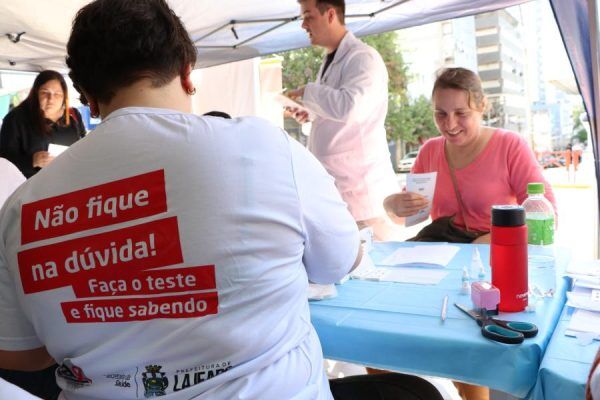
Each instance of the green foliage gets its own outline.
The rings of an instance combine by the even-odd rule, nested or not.
[[[386,119],[386,129],[388,133],[388,139],[393,138],[402,140],[408,143],[416,143],[421,139],[433,137],[438,135],[432,115],[432,106],[430,100],[423,96],[421,96],[416,99],[411,99],[402,104],[393,106],[393,110],[388,109],[388,119],[393,118],[393,124],[387,126],[388,122]],[[392,131],[396,133],[395,137],[390,135]]]
[[[308,82],[315,80],[325,53],[324,49],[313,47],[306,48],[290,51],[282,54],[283,58],[282,64],[283,68],[283,87],[286,89],[294,89],[304,85]]]
[[[388,88],[388,112],[385,123],[388,140],[402,140],[407,143],[417,143],[419,138],[426,138],[438,135],[433,121],[430,101],[424,97],[411,100],[407,93],[408,69],[398,48],[395,31],[366,37],[362,40],[377,50],[381,55],[386,65],[389,77]],[[302,86],[315,79],[325,53],[322,49],[310,47],[283,53],[283,86],[287,89],[292,89]]]
[[[581,120],[581,116],[584,112],[583,107],[579,107],[573,110],[573,130],[570,142],[572,143],[576,141],[583,144],[587,145],[588,138],[587,131],[584,126]]]
[[[380,34],[367,36],[361,39],[367,44],[376,49],[382,57],[387,68],[389,77],[388,88],[389,92],[400,96],[402,101],[406,101],[407,73],[408,68],[405,64],[402,55],[399,50],[397,44],[397,36],[396,32],[388,32]]]

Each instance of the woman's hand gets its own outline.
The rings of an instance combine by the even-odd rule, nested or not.
[[[480,236],[471,243],[475,244],[490,244],[491,242],[491,233],[488,233],[481,236]]]
[[[404,191],[388,196],[384,201],[384,207],[389,216],[393,219],[406,217],[414,215],[419,211],[429,206],[429,202],[427,198],[417,193]]]
[[[43,168],[50,164],[51,160],[52,162],[54,158],[54,156],[50,155],[50,153],[46,151],[39,151],[33,154],[33,167],[36,167]]]

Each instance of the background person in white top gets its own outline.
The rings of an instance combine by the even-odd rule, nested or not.
[[[38,370],[58,361],[56,375],[64,400],[161,398],[168,399],[332,399],[318,338],[310,320],[307,297],[308,280],[329,284],[342,278],[359,260],[358,228],[321,163],[282,130],[258,118],[227,119],[191,115],[190,95],[196,93],[189,75],[197,57],[195,49],[181,22],[163,0],[97,0],[86,5],[76,16],[67,48],[70,76],[92,111],[103,120],[93,133],[72,146],[22,186],[8,200],[0,215],[0,368],[27,371]]]
[[[388,219],[382,205],[386,196],[398,188],[388,149],[384,124],[388,105],[388,74],[384,63],[377,51],[363,43],[347,30],[344,22],[345,4],[344,0],[299,0],[303,22],[302,27],[307,31],[312,45],[324,47],[328,52],[315,81],[303,87],[286,92],[289,97],[300,100],[314,117],[308,147],[335,179],[336,185],[359,227],[372,226],[376,239],[383,240],[393,239],[396,228]],[[309,113],[292,109],[296,120],[301,123],[308,121]]]

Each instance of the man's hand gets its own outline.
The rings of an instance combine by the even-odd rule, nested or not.
[[[384,207],[389,216],[393,218],[401,218],[414,215],[420,210],[429,206],[429,202],[427,198],[417,193],[404,191],[388,196],[384,201]]]
[[[285,108],[291,117],[293,117],[299,124],[303,124],[309,121],[309,115],[306,111],[298,110],[300,109],[289,107]]]
[[[283,94],[293,100],[297,101],[301,100],[304,94],[304,86],[299,88],[285,91]]]
[[[292,107],[285,107],[285,111],[300,124],[303,124],[309,121],[309,114],[305,111],[298,108]],[[297,102],[301,103],[304,92],[304,87],[300,87],[300,88],[289,90],[283,93],[283,95]]]
[[[54,158],[54,156],[50,155],[50,153],[46,151],[39,151],[33,154],[33,167],[36,167],[43,168],[50,164],[50,163]]]

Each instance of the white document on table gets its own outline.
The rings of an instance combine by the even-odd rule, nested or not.
[[[576,288],[600,289],[600,282],[591,282],[587,280],[583,279],[575,279],[573,283],[573,287]]]
[[[565,332],[565,335],[570,336],[577,336],[581,333],[591,333],[595,334],[594,339],[596,340],[600,340],[600,313],[586,310],[578,309],[573,314],[569,323],[568,328]]]
[[[595,289],[580,287],[574,287],[572,291],[567,293],[567,300],[566,304],[571,307],[585,310],[592,311],[600,312],[600,289]]]
[[[447,266],[452,259],[459,251],[460,247],[453,245],[442,244],[438,245],[419,245],[412,247],[403,247],[399,248],[377,265],[388,266],[411,267],[442,268]]]
[[[371,281],[393,282],[429,285],[437,285],[449,272],[440,269],[424,268],[398,267],[376,267],[368,254],[364,254],[360,264],[357,268],[350,273],[350,278]]]
[[[568,266],[566,270],[566,275],[571,276],[577,276],[590,277],[590,279],[596,278],[600,279],[600,260],[576,260],[571,262]]]
[[[405,226],[408,227],[415,225],[428,219],[430,212],[436,184],[437,172],[429,172],[431,173],[413,174],[407,174],[406,191],[419,194],[425,197],[429,200],[430,204],[427,208],[421,210],[416,214],[405,218]]]
[[[60,145],[51,143],[50,145],[49,143],[48,151],[50,155],[55,157],[59,155],[67,149],[68,149],[68,146]]]

